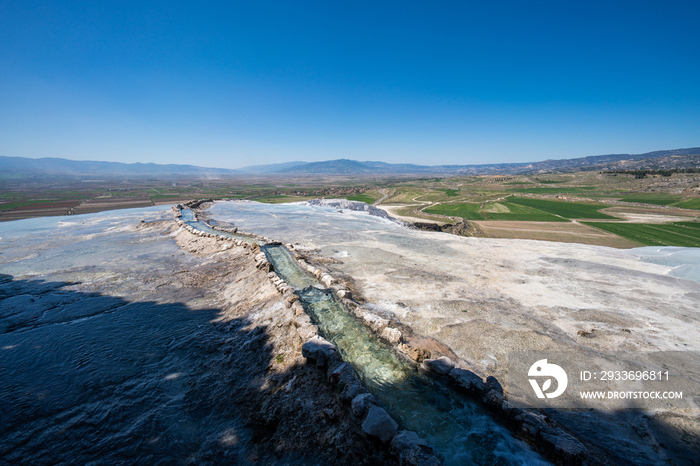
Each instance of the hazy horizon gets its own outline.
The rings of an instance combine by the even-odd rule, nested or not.
[[[115,160],[73,159],[58,157],[24,157],[24,158],[37,160],[46,158],[51,159],[59,159],[74,162],[120,163],[133,164],[151,164],[166,165],[170,164],[181,165],[191,165],[208,169],[224,169],[237,170],[257,167],[293,164],[306,164],[318,162],[328,162],[342,160],[348,160],[363,163],[394,163],[380,160],[331,159],[326,160],[310,161],[297,160],[281,162],[272,162],[268,164],[251,164],[233,168],[203,165],[195,163],[155,162],[124,162]],[[475,165],[496,165],[522,162],[504,162],[493,161],[488,162],[464,164],[410,163],[410,165],[433,167],[449,165],[460,165],[464,166]],[[554,159],[532,160],[523,163],[564,160],[578,159],[579,157],[573,157],[570,159]],[[592,154],[580,157],[581,158],[592,156],[619,155],[623,154]],[[659,151],[667,151],[692,149],[689,147],[685,148],[662,149]],[[5,157],[13,157],[0,154],[0,158]],[[393,164],[401,164],[405,162],[397,162]],[[631,153],[628,155],[640,155]],[[653,153],[658,151],[649,151]]]
[[[477,5],[452,2],[430,5],[418,2],[357,3],[343,5],[312,2],[303,5],[267,2],[199,6],[166,2],[99,4],[5,1],[0,27],[0,156],[193,165],[230,169],[291,161],[313,162],[340,159],[433,165],[532,162],[619,153],[633,154],[695,146],[700,129],[700,88],[697,84],[700,43],[693,24],[700,7],[695,1],[660,5],[590,3],[575,5],[547,2],[534,6],[517,2]]]

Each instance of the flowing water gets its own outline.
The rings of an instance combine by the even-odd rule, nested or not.
[[[293,287],[298,290],[313,286],[319,283],[303,270],[299,266],[288,250],[284,247],[280,245],[271,246],[267,245],[261,247],[268,259],[274,266],[276,271]]]
[[[250,341],[244,321],[233,323],[233,330],[217,331],[211,322],[221,316],[217,291],[185,286],[172,277],[188,271],[206,270],[208,260],[184,253],[168,236],[133,228],[143,222],[169,222],[173,217],[163,206],[77,216],[31,219],[0,224],[0,432],[0,464],[245,464],[251,434],[230,395],[250,382],[236,365],[216,369],[214,362],[225,357],[231,338]],[[336,344],[344,359],[353,365],[366,386],[402,425],[427,439],[446,464],[547,464],[542,458],[492,420],[478,405],[440,381],[424,376],[376,337],[299,265],[283,245],[260,245],[277,272],[294,288],[324,337]],[[304,206],[260,206],[253,203],[222,204],[212,210],[217,217],[228,209],[246,220],[246,229],[283,240],[313,242],[315,235],[362,237],[364,241],[396,241],[396,225],[369,217]],[[648,261],[676,267],[673,272],[697,281],[697,250],[665,248],[631,251]],[[182,219],[198,230],[256,243],[256,238],[211,229],[185,208]],[[452,254],[445,246],[421,237],[402,239],[412,249]],[[294,239],[291,230],[308,236]],[[371,257],[361,256],[369,264]]]
[[[213,229],[207,224],[197,220],[193,211],[188,208],[185,208],[181,210],[182,215],[181,220],[198,230],[211,234],[220,235],[256,244],[261,244],[258,240],[252,237]]]
[[[480,464],[548,464],[524,444],[516,440],[504,429],[493,422],[486,412],[467,398],[444,385],[420,374],[412,365],[400,357],[346,310],[342,303],[335,299],[333,295],[312,285],[298,291],[300,299],[325,338],[337,346],[344,360],[353,366],[368,389],[406,429],[415,431],[429,442],[447,465]],[[305,285],[309,279],[298,279],[299,275],[305,273],[293,262],[286,261],[281,263],[273,260],[281,255],[268,252],[284,246],[273,246],[265,249],[277,272],[295,288]]]
[[[525,444],[515,438],[505,429],[494,422],[484,410],[465,396],[442,383],[422,375],[410,363],[399,356],[345,309],[344,305],[329,292],[319,287],[319,283],[302,269],[283,245],[262,245],[262,249],[278,274],[294,288],[315,324],[319,326],[322,336],[336,345],[344,360],[352,365],[368,389],[406,429],[415,431],[433,447],[446,465],[481,464],[498,465],[549,464]],[[195,222],[192,215],[183,213],[183,220],[198,229],[201,222]],[[217,230],[217,234],[232,235]]]
[[[144,227],[149,223],[170,222],[173,214],[161,207],[56,218],[24,220],[0,224],[0,412],[0,464],[246,464],[252,439],[233,396],[249,386],[256,374],[240,371],[241,365],[228,363],[230,347],[252,341],[245,320],[231,322],[226,329],[211,323],[221,317],[218,289],[187,285],[178,278],[216,272],[207,259],[184,253],[170,237]],[[375,336],[305,272],[283,246],[262,244],[262,249],[279,274],[293,286],[324,336],[337,345],[344,359],[353,365],[367,387],[405,429],[415,430],[429,442],[446,464],[543,464],[543,460],[466,398],[418,372]],[[183,220],[204,231],[256,243],[253,237],[212,230],[184,209]],[[292,459],[274,458],[272,464],[295,464]]]

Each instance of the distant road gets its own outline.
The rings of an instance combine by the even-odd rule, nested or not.
[[[383,197],[379,200],[374,202],[372,205],[375,206],[379,204],[387,198],[388,196],[387,191],[386,193],[384,189],[379,189],[379,190],[383,195]]]

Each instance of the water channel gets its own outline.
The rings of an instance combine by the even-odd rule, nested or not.
[[[416,431],[422,437],[426,439],[446,465],[482,464],[497,465],[549,464],[526,444],[516,439],[504,428],[495,423],[485,411],[471,400],[440,381],[432,379],[418,372],[410,363],[399,356],[345,309],[344,305],[331,294],[320,288],[318,282],[303,270],[284,246],[279,244],[269,245],[261,244],[261,248],[280,276],[292,286],[324,338],[336,345],[344,360],[352,365],[367,388],[405,429]],[[216,234],[253,242],[253,238],[212,229],[202,222],[197,221],[191,211],[183,209],[182,220],[195,228]]]

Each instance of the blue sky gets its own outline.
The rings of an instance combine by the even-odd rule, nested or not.
[[[206,6],[193,2],[44,2],[0,0],[0,155],[132,162],[187,163],[228,168],[296,160],[314,161],[344,158],[433,165],[532,161],[612,153],[640,153],[655,150],[700,146],[700,35],[697,31],[700,2],[548,2],[401,1],[397,2],[223,2]]]

